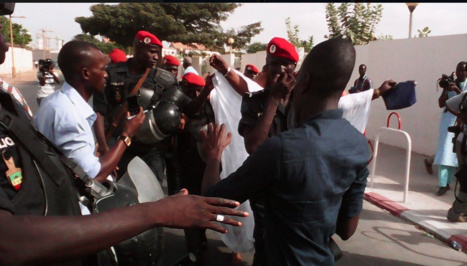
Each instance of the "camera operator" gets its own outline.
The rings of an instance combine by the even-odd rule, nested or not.
[[[452,222],[467,222],[467,155],[466,141],[467,139],[467,103],[466,98],[467,92],[464,92],[454,97],[453,97],[446,101],[446,107],[448,111],[457,116],[459,124],[454,127],[455,136],[452,141],[454,145],[455,150],[459,164],[459,168],[455,175],[458,181],[460,187],[458,193],[455,192],[455,200],[447,215],[447,219]]]
[[[458,163],[455,153],[453,153],[453,144],[451,140],[454,137],[454,133],[448,131],[448,127],[453,126],[457,118],[445,108],[442,114],[441,121],[439,127],[439,134],[437,150],[434,160],[433,165],[438,165],[438,181],[439,189],[436,195],[440,196],[444,195],[450,188],[450,184],[454,176]],[[444,108],[447,100],[459,94],[467,88],[466,83],[466,78],[467,74],[466,69],[467,62],[462,61],[457,64],[455,75],[458,78],[454,79],[454,73],[449,76],[443,75],[439,81],[439,86],[443,88],[442,92],[438,100],[439,106],[440,108]]]
[[[37,102],[39,106],[42,99],[52,94],[55,90],[55,83],[60,85],[60,80],[56,72],[53,71],[55,65],[51,59],[44,60],[40,60],[39,65],[39,70],[37,76],[39,83],[39,89],[37,93]]]

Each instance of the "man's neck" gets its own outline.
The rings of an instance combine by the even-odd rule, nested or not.
[[[92,95],[92,94],[91,90],[86,89],[86,87],[84,84],[78,83],[68,82],[69,85],[78,92],[83,99],[84,99],[87,103]]]
[[[308,105],[306,109],[301,111],[301,115],[299,115],[298,124],[302,123],[303,122],[324,111],[333,110],[337,109],[338,107],[338,103],[340,98],[329,98],[325,100],[320,99],[319,95],[318,97],[313,98],[318,100],[311,100]]]

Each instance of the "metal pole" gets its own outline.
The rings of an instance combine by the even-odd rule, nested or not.
[[[11,15],[9,15],[9,19],[10,35],[11,48],[12,60],[12,78],[15,78],[16,76],[16,72],[14,56],[14,46],[13,35],[12,24]]]
[[[43,47],[43,54],[42,59],[45,59],[45,44],[46,46],[45,39],[45,30],[42,30]]]
[[[412,14],[414,13],[410,12],[409,28],[409,37],[407,38],[413,38],[411,37],[412,35]]]

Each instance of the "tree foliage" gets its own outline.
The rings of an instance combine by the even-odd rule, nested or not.
[[[414,36],[416,37],[420,37],[420,38],[424,37],[428,37],[431,32],[432,31],[428,28],[430,27],[426,27],[424,28],[423,29],[423,30],[418,29],[417,32],[418,30],[418,36]]]
[[[235,38],[234,47],[240,47],[250,42],[250,39],[261,31],[261,23],[254,23],[243,27],[231,34],[225,33],[220,25],[220,21],[225,21],[228,17],[240,4],[230,3],[121,3],[117,5],[98,4],[91,6],[92,17],[78,17],[74,20],[80,24],[82,31],[91,35],[99,35],[108,37],[117,44],[127,47],[132,45],[134,37],[139,30],[145,30],[153,33],[161,40],[172,42],[181,42],[185,44],[197,43],[202,44],[209,48],[222,48],[229,37]]]
[[[16,23],[12,23],[13,35],[13,41],[15,46],[25,47],[26,46],[32,41],[32,37],[31,36],[25,28],[24,29],[22,25]],[[6,40],[6,42],[11,43],[10,40],[9,18],[5,16],[0,16],[0,22],[3,26],[1,30],[1,33],[5,36]]]
[[[329,31],[329,35],[323,36],[327,39],[334,38],[339,36],[343,36],[350,39],[354,45],[366,44],[377,38],[374,35],[375,27],[381,20],[383,8],[381,4],[374,5],[369,3],[364,4],[362,3],[342,3],[337,7],[332,3],[328,3],[326,6],[326,19]]]
[[[248,46],[247,51],[247,53],[255,53],[261,51],[266,51],[267,47],[267,44],[265,43],[255,42]]]
[[[313,36],[310,36],[308,40],[300,40],[299,33],[299,26],[297,25],[293,25],[292,26],[290,17],[288,17],[285,22],[286,24],[288,38],[289,42],[293,44],[296,47],[304,47],[306,53],[307,52],[308,53],[312,48],[314,44],[314,40]]]
[[[234,38],[234,43],[232,44],[232,48],[237,49],[242,49],[247,47],[249,42],[250,42],[251,38],[258,34],[263,30],[261,27],[261,22],[250,24],[239,28],[238,30],[232,29],[227,30],[225,33],[219,35],[216,40],[215,47],[221,47],[225,43],[228,38]]]
[[[73,39],[75,40],[84,41],[92,43],[98,47],[104,54],[108,54],[112,49],[117,48],[124,50],[125,50],[123,46],[113,43],[105,43],[99,40],[93,36],[88,34],[77,34],[79,35],[75,35]]]

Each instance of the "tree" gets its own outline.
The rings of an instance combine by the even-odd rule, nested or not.
[[[329,35],[323,36],[328,39],[343,36],[350,39],[354,45],[360,45],[369,43],[372,40],[377,39],[374,35],[375,27],[381,20],[383,8],[381,4],[373,5],[369,3],[365,4],[359,3],[349,4],[351,3],[341,3],[337,9],[333,2],[326,5],[326,19],[329,31]]]
[[[88,34],[77,34],[79,35],[75,35],[73,39],[75,40],[84,41],[92,43],[98,47],[104,54],[108,54],[112,49],[117,48],[124,50],[125,49],[123,46],[112,43],[105,43],[99,40],[93,36]]]
[[[255,53],[259,51],[266,51],[267,47],[267,44],[265,43],[255,42],[248,46],[247,51],[247,53]]]
[[[159,39],[171,42],[181,42],[188,45],[192,43],[204,44],[207,48],[219,48],[223,46],[228,38],[220,25],[220,22],[226,20],[231,12],[241,4],[227,3],[121,3],[117,5],[98,4],[91,6],[91,12],[94,14],[90,17],[78,17],[74,20],[80,24],[82,31],[91,35],[97,35],[106,36],[116,43],[125,47],[132,46],[134,37],[139,30],[145,30],[156,34]],[[250,42],[251,37],[259,33],[260,23],[254,23],[239,30],[236,34],[235,46]]]
[[[292,27],[291,21],[289,16],[285,21],[286,25],[288,38],[289,42],[293,44],[296,47],[303,47],[305,48],[305,52],[309,52],[312,48],[314,44],[314,40],[313,36],[310,36],[308,40],[300,40],[299,35],[299,26],[297,25],[293,25]]]
[[[32,38],[30,34],[28,33],[27,29],[24,29],[22,25],[16,23],[12,23],[13,35],[14,45],[17,46],[24,47],[28,45],[28,44],[32,42]],[[1,33],[5,36],[6,42],[11,43],[10,38],[9,18],[5,16],[0,16],[0,21],[1,25],[4,25],[1,30]]]
[[[384,35],[382,34],[378,37],[376,38],[379,40],[392,40],[393,38],[393,36],[391,35]]]
[[[217,47],[223,46],[223,45],[228,38],[232,38],[234,39],[234,43],[232,44],[232,48],[237,49],[243,49],[247,48],[247,45],[250,41],[252,37],[258,34],[264,29],[261,28],[261,24],[262,23],[259,22],[251,24],[239,28],[238,30],[232,29],[231,29],[227,31],[223,34],[225,37],[221,37],[217,39],[216,46]]]
[[[423,30],[418,29],[418,31],[417,29],[419,35],[417,36],[421,38],[422,37],[429,37],[427,36],[431,33],[431,29],[430,31],[429,27],[425,27],[424,29],[423,27]],[[415,37],[417,37],[416,35]]]

